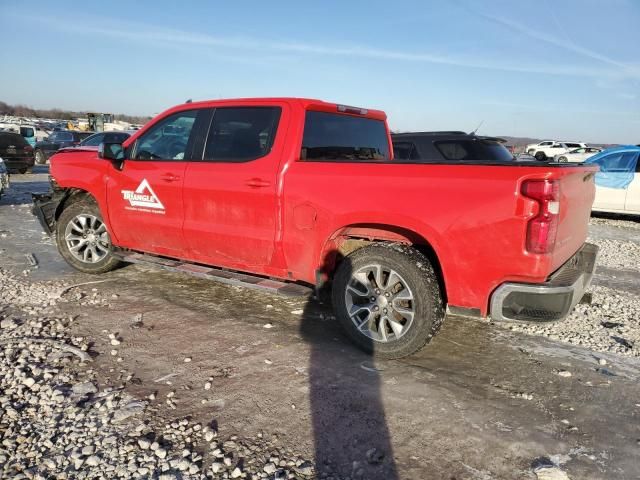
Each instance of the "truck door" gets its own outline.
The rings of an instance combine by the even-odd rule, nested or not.
[[[631,213],[640,214],[640,158],[638,158],[640,155],[636,152],[636,164],[634,178],[632,182],[629,186],[627,190],[626,198],[625,203],[625,210]]]
[[[289,114],[287,105],[266,104],[262,106],[244,106],[215,108],[204,146],[203,161],[189,163],[185,176],[184,208],[185,212],[184,233],[186,243],[197,261],[234,268],[255,270],[270,264],[274,250],[276,229],[278,223],[277,178]]]
[[[182,198],[182,191],[188,154],[191,143],[191,135],[199,110],[187,110],[172,114],[158,122],[127,148],[127,157],[121,170],[115,168],[111,169],[107,181],[107,195],[111,228],[120,246],[155,253],[179,257],[186,257],[182,227],[184,216],[184,208]]]
[[[607,175],[601,177],[606,181],[599,181],[599,174],[596,174],[596,194],[593,206],[595,209],[624,212],[625,208],[625,202],[628,190],[631,186],[624,188],[616,185],[616,180],[627,178],[630,164],[638,153],[632,152],[614,152],[598,159],[595,163],[600,166],[601,172]]]

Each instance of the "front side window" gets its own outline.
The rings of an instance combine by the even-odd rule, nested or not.
[[[388,160],[390,155],[388,139],[386,127],[383,121],[369,118],[314,111],[307,111],[305,121],[301,156],[301,160],[330,161],[381,161]]]
[[[543,142],[539,145],[542,146],[548,146],[552,145],[552,142]]]
[[[184,160],[189,139],[197,114],[197,109],[175,113],[157,123],[148,131],[140,137],[136,143],[134,158],[142,160]]]
[[[233,162],[245,162],[257,159],[266,155],[271,151],[277,130],[281,111],[280,107],[227,107],[225,108],[216,108],[206,142],[204,156],[204,161]]]

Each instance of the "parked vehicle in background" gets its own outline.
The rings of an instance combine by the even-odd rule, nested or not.
[[[536,144],[529,144],[525,146],[524,152],[532,156],[535,154],[535,151],[541,148],[550,146],[558,142],[554,140],[545,140]]]
[[[132,135],[128,132],[112,131],[108,132],[101,132],[93,134],[87,137],[80,142],[78,146],[83,147],[87,147],[91,146],[98,147],[102,143],[122,143],[128,139]]]
[[[596,247],[585,243],[594,191],[593,176],[597,168],[580,164],[527,162],[486,162],[484,153],[470,155],[477,149],[502,152],[493,141],[455,133],[430,143],[440,157],[438,162],[393,159],[385,112],[307,99],[267,98],[184,103],[161,114],[121,145],[105,143],[98,149],[64,149],[50,166],[54,189],[49,195],[35,196],[34,211],[47,231],[55,231],[59,252],[68,263],[80,271],[98,274],[114,269],[121,261],[147,262],[229,283],[285,294],[314,284],[319,292],[330,285],[335,316],[352,340],[365,350],[384,358],[399,358],[419,350],[438,332],[448,306],[450,311],[500,320],[547,321],[565,318],[589,285],[595,266]]]
[[[446,132],[419,132],[392,134],[394,158],[398,160],[405,160],[430,162],[447,161],[485,161],[510,162],[514,160],[514,156],[504,145],[504,140],[499,138],[478,136],[460,131],[448,131]]]
[[[34,150],[20,134],[12,132],[0,132],[0,156],[4,161],[5,166],[9,173],[25,173],[30,172],[34,164]]]
[[[3,159],[0,156],[0,198],[4,192],[9,186],[9,173],[7,169]]]
[[[46,139],[36,143],[35,150],[35,160],[37,164],[45,164],[53,154],[57,152],[61,148],[74,146],[79,144],[82,140],[91,135],[91,132],[84,132],[64,130],[54,130]]]
[[[570,142],[555,142],[548,146],[542,146],[536,149],[532,155],[539,161],[546,161],[549,159],[553,159],[556,155],[560,155],[568,152],[575,149],[580,148],[585,148],[588,146],[584,143]]]
[[[0,131],[5,131],[17,133],[21,135],[33,148],[36,142],[36,127],[32,125],[28,125],[16,123],[5,123],[0,124]]]
[[[600,166],[600,172],[596,174],[596,194],[593,206],[594,211],[640,215],[640,146],[623,146],[605,150],[587,160],[586,164],[594,164]]]
[[[602,149],[597,147],[581,147],[562,154],[558,154],[553,157],[553,161],[560,162],[569,162],[580,163],[585,161],[585,160],[602,151]]]

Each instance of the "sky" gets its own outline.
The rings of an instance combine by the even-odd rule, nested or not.
[[[472,131],[479,125],[480,134],[522,136],[603,143],[640,143],[640,0],[456,0],[380,1],[376,0],[270,1],[115,1],[106,2],[29,0],[27,9],[21,2],[0,0],[0,28],[4,40],[0,55],[0,101],[34,107],[153,115],[190,98],[194,100],[265,96],[292,96],[313,98],[387,111],[390,127],[398,131],[451,130]]]

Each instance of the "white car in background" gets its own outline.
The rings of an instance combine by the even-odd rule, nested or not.
[[[596,195],[592,209],[594,211],[640,215],[640,146],[626,146],[605,150],[590,158],[586,163],[598,164],[600,171],[596,175]]]
[[[585,148],[588,146],[584,143],[574,142],[568,142],[554,142],[550,145],[537,147],[534,152],[529,154],[535,157],[539,161],[546,161],[552,159],[557,155],[561,155],[573,150],[580,148]]]
[[[533,156],[535,152],[537,149],[550,146],[558,142],[554,140],[545,140],[536,144],[527,144],[523,152],[532,156]]]
[[[602,149],[597,147],[581,147],[562,154],[558,154],[553,157],[553,161],[558,162],[565,162],[580,163],[585,161],[585,160],[602,151]]]

